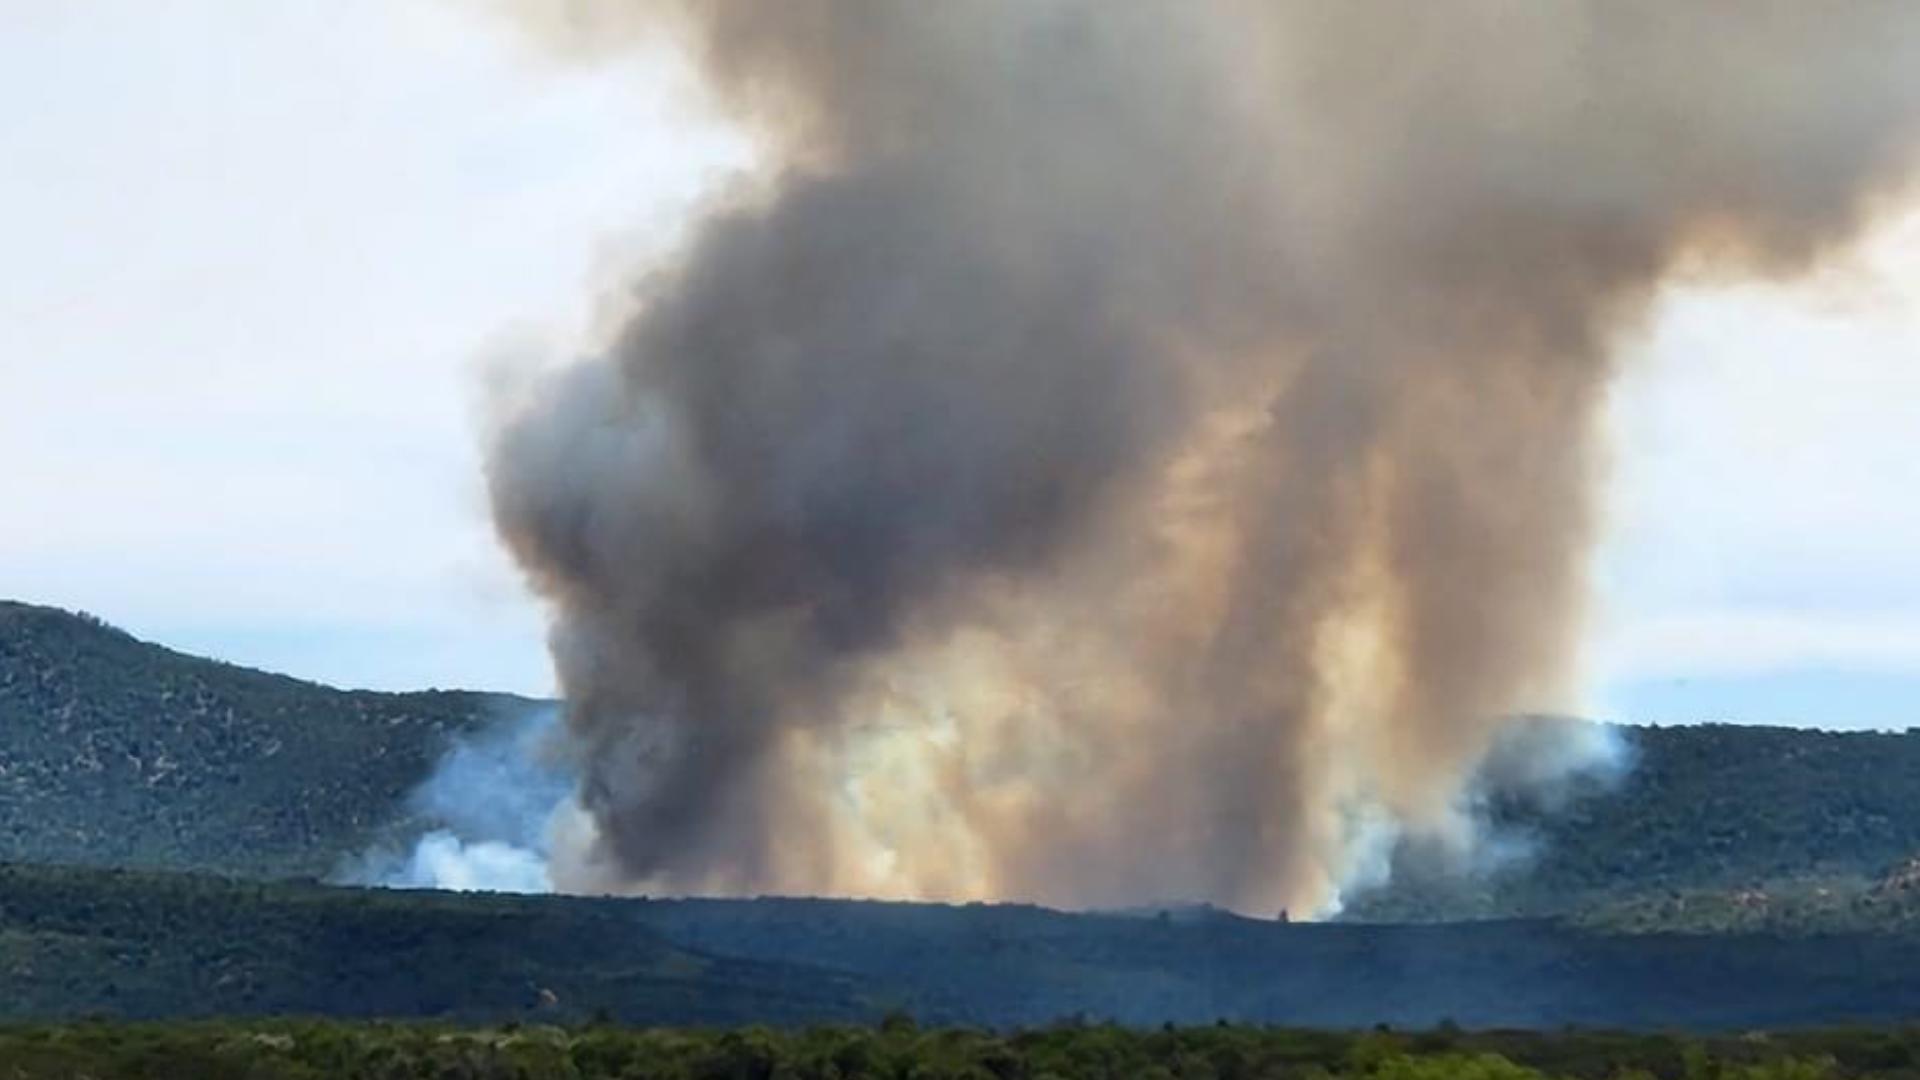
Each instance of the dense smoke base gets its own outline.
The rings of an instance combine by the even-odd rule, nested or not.
[[[1441,5],[985,0],[951,3],[666,1],[551,5],[542,24],[599,48],[655,31],[680,37],[773,164],[766,192],[713,211],[675,266],[649,278],[613,348],[539,385],[499,432],[489,471],[499,529],[557,615],[553,645],[592,830],[553,870],[562,888],[834,892],[1099,903],[1182,896],[1256,908],[1324,906],[1355,869],[1357,838],[1387,829],[1458,833],[1460,790],[1514,710],[1552,705],[1566,677],[1590,531],[1594,420],[1612,375],[1609,347],[1679,272],[1795,273],[1852,236],[1899,173],[1920,116],[1920,10],[1905,2],[1706,4],[1471,1]]]

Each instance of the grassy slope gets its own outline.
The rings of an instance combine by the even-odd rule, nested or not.
[[[274,876],[322,875],[345,853],[358,850],[398,813],[402,796],[425,775],[451,735],[473,728],[518,698],[461,692],[391,694],[340,690],[172,652],[79,615],[0,601],[0,859],[206,870]]]

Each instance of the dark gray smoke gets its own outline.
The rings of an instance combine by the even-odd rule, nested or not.
[[[556,614],[553,644],[593,833],[554,872],[563,887],[858,892],[1104,903],[1183,896],[1259,908],[1324,906],[1380,831],[1462,829],[1458,794],[1509,715],[1558,703],[1580,610],[1596,468],[1593,425],[1613,373],[1610,348],[1676,273],[1794,274],[1857,233],[1904,170],[1920,118],[1920,6],[1885,3],[1462,0],[1451,4],[986,0],[956,3],[660,1],[544,4],[536,14],[563,44],[606,47],[657,34],[692,50],[721,104],[763,143],[767,184],[714,209],[676,264],[639,285],[634,316],[608,351],[550,378],[499,431],[489,474],[500,531]]]

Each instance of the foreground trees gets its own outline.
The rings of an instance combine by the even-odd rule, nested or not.
[[[715,1030],[633,1029],[610,1026],[458,1028],[424,1025],[310,1023],[134,1025],[94,1024],[0,1028],[0,1076],[15,1080],[88,1076],[100,1080],[219,1080],[469,1078],[685,1080],[852,1080],[869,1077],[926,1080],[1075,1080],[1079,1078],[1385,1080],[1813,1080],[1868,1077],[1898,1080],[1920,1076],[1920,1030],[1816,1032],[1705,1038],[1604,1033],[1462,1033],[1449,1027],[1417,1034],[1320,1032],[1227,1025],[1145,1031],[1068,1023],[1037,1032],[995,1033],[958,1029],[921,1029],[897,1016],[876,1028],[841,1026],[780,1031],[764,1028]]]

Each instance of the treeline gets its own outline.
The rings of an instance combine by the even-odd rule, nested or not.
[[[1674,1080],[1821,1080],[1857,1077],[1908,1080],[1915,1076],[1920,1037],[1915,1031],[1832,1031],[1713,1040],[1604,1034],[1467,1034],[1446,1028],[1417,1034],[1317,1032],[1227,1025],[1147,1031],[1069,1024],[1009,1035],[962,1029],[921,1030],[902,1017],[875,1027],[706,1030],[628,1029],[607,1025],[465,1029],[431,1026],[318,1023],[147,1025],[94,1024],[0,1029],[0,1074],[15,1080],[86,1077],[102,1080],[317,1080],[327,1078],[470,1080],[863,1080],[1115,1080]]]

